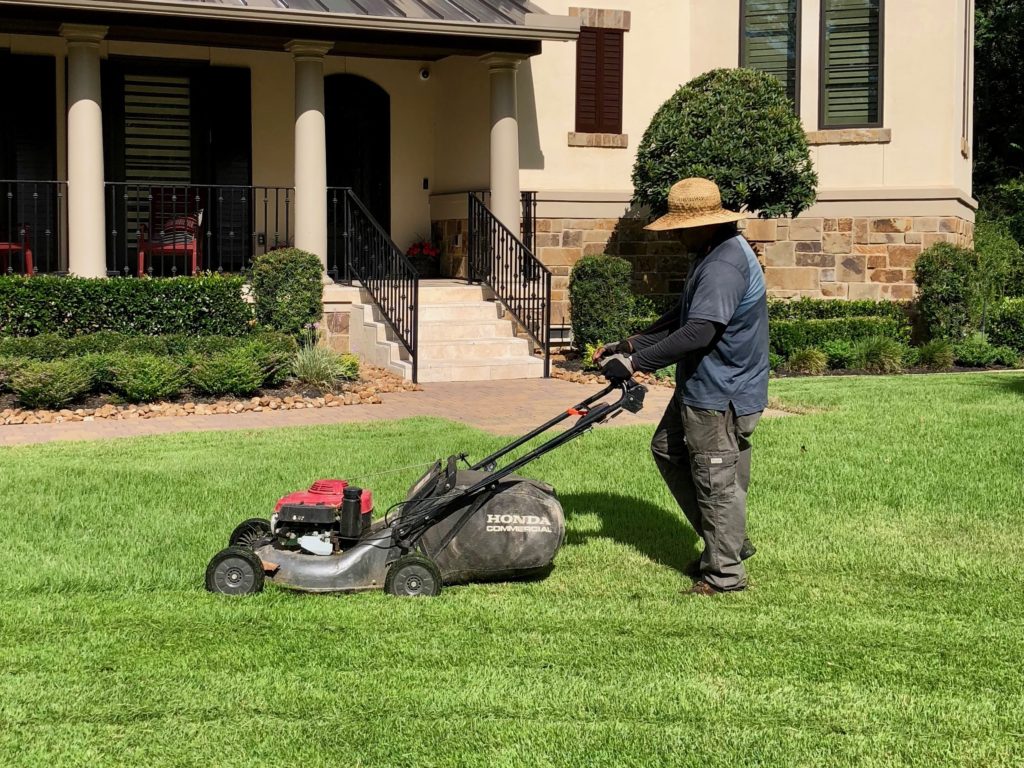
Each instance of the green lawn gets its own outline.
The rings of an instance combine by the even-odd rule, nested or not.
[[[0,561],[0,766],[702,766],[1018,766],[1024,763],[1024,376],[986,375],[780,381],[772,394],[822,412],[763,422],[756,435],[750,533],[761,551],[750,563],[751,590],[710,600],[684,597],[679,569],[694,553],[694,542],[646,453],[651,428],[602,429],[531,466],[531,473],[556,485],[569,517],[569,536],[551,577],[538,583],[453,587],[434,600],[400,600],[377,594],[344,597],[302,596],[273,589],[248,600],[211,596],[201,589],[205,564],[240,519],[268,513],[277,497],[322,476],[354,477],[464,449],[479,457],[500,439],[433,419],[357,426],[175,436],[0,450],[0,524],[6,543]],[[396,500],[417,473],[411,470],[368,480],[381,505]]]

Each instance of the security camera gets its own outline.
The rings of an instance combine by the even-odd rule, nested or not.
[[[420,69],[419,74],[420,79],[426,81],[431,77],[431,73],[429,69],[425,67]]]

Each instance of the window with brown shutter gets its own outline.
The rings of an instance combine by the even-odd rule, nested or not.
[[[576,131],[580,133],[601,133],[620,134],[622,129],[623,67],[623,30],[582,27],[577,45],[576,108]]]

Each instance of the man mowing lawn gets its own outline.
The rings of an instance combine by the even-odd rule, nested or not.
[[[705,546],[701,557],[686,568],[694,583],[688,592],[705,596],[746,589],[747,579],[743,561],[756,552],[746,535],[746,500],[750,474],[751,436],[767,403],[769,371],[768,309],[763,273],[753,251],[734,224],[746,215],[723,209],[718,186],[706,179],[688,179],[675,184],[670,191],[667,214],[645,228],[654,231],[680,231],[682,239],[697,255],[678,303],[641,334],[597,349],[594,361],[607,357],[602,368],[610,378],[626,378],[636,371],[651,372],[676,364],[676,391],[653,437],[651,448],[663,479]]]

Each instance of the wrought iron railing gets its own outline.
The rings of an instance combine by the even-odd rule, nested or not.
[[[67,271],[66,258],[61,235],[65,220],[66,181],[0,180],[0,272],[7,274],[57,273]]]
[[[250,269],[255,257],[270,250],[293,245],[294,190],[289,187],[190,184],[186,185],[167,185],[158,183],[106,182],[107,248],[107,270],[110,275],[139,275],[164,276],[187,275],[197,271],[242,272]]]
[[[525,191],[521,191],[521,221],[522,241],[529,249],[531,253],[536,254],[537,250],[536,244],[537,224],[538,192],[534,191]]]
[[[365,289],[398,340],[409,354],[413,381],[417,381],[417,358],[419,287],[419,276],[417,270],[350,188],[333,188],[328,188],[328,274],[339,282],[348,283],[356,281]]]
[[[470,193],[468,203],[468,249],[469,277],[471,282],[483,282],[493,290],[497,298],[513,316],[541,350],[544,357],[544,377],[550,375],[551,273],[519,238],[494,216],[477,195]]]

